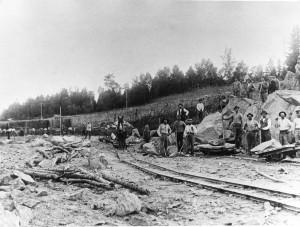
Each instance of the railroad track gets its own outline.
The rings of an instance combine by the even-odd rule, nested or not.
[[[168,179],[172,181],[187,183],[199,187],[217,191],[224,193],[231,194],[248,199],[264,202],[268,202],[274,206],[276,206],[295,212],[300,213],[300,194],[290,191],[281,191],[275,188],[258,186],[253,184],[248,183],[244,183],[232,180],[209,177],[189,172],[184,172],[169,168],[142,160],[136,158],[131,155],[130,159],[121,157],[120,161],[127,164],[148,174],[156,176],[164,179]]]

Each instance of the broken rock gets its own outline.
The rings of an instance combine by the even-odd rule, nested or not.
[[[24,183],[35,183],[34,179],[30,176],[21,172],[22,171],[14,170],[12,175],[18,177],[24,181]]]

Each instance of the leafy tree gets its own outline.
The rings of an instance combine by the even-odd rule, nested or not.
[[[222,78],[226,80],[230,80],[232,79],[235,65],[235,61],[232,56],[232,52],[231,48],[226,48],[222,57],[221,55],[222,62],[223,60],[222,65],[223,65],[219,72],[220,75],[222,75]]]

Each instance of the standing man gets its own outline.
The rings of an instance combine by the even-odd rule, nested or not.
[[[186,125],[182,120],[181,122],[180,116],[177,116],[177,120],[174,123],[173,127],[173,131],[175,131],[177,143],[177,149],[179,153],[181,152],[183,145],[183,136],[185,129]]]
[[[233,84],[233,95],[237,97],[241,97],[241,93],[242,87],[241,83],[236,76],[234,83]]]
[[[187,153],[190,148],[190,152],[191,156],[194,156],[194,136],[197,131],[196,127],[193,125],[192,124],[192,119],[188,119],[186,122],[186,126],[184,132],[184,137],[186,137],[187,145]]]
[[[199,101],[196,107],[198,115],[199,123],[201,123],[203,119],[204,107],[203,98],[201,98],[197,101]]]
[[[269,87],[268,78],[269,77],[265,76],[263,81],[262,82],[259,86],[260,96],[261,96],[261,100],[263,103],[267,100]]]
[[[146,124],[143,131],[143,138],[145,142],[145,143],[149,143],[151,138],[149,124]]]
[[[283,145],[289,144],[288,143],[288,134],[291,129],[292,125],[292,124],[289,119],[286,118],[286,112],[282,111],[279,113],[280,119],[276,118],[276,122],[275,127],[278,128],[279,128],[279,142]]]
[[[252,99],[253,99],[253,94],[255,90],[255,88],[251,80],[252,79],[247,79],[247,98]]]
[[[271,125],[271,119],[267,118],[267,114],[268,114],[264,109],[261,113],[262,117],[260,119],[259,126],[261,134],[261,141],[262,143],[267,141],[271,140],[271,135],[270,131]]]
[[[236,106],[235,105],[233,114],[232,114],[228,116],[227,117],[223,116],[223,120],[230,120],[232,121],[231,125],[232,125],[233,132],[235,136],[235,146],[238,152],[240,149],[242,138],[243,129],[242,131],[243,121],[243,117],[241,113],[239,111],[239,106]]]
[[[258,122],[253,119],[253,115],[252,113],[248,113],[247,116],[248,120],[247,118],[244,128],[245,132],[246,130],[247,148],[247,154],[250,155],[251,155],[251,149],[256,146],[256,141],[258,129]]]
[[[180,119],[183,121],[185,121],[188,116],[189,112],[189,111],[182,106],[184,105],[180,103],[178,106],[177,115],[178,116],[180,116]]]
[[[299,105],[296,109],[296,117],[293,122],[293,129],[295,137],[295,140],[297,144],[300,143],[300,107]]]
[[[88,135],[90,141],[91,136],[92,126],[90,122],[88,122],[86,128],[86,134],[85,139],[86,139]]]
[[[157,133],[160,137],[160,144],[161,154],[164,156],[168,156],[167,152],[168,144],[168,137],[171,133],[171,129],[168,123],[168,120],[166,119],[165,118],[162,124],[161,123],[157,131]]]

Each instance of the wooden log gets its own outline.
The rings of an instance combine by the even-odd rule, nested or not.
[[[110,190],[114,189],[114,186],[110,185],[111,184],[100,183],[96,181],[85,179],[75,179],[65,178],[61,178],[60,181],[67,183],[73,183],[88,184],[93,186],[100,187],[105,189]]]
[[[68,173],[64,175],[65,177],[79,179],[84,179],[98,182],[104,184],[108,184],[112,186],[114,186],[114,183],[113,183],[102,178],[97,176],[95,176],[91,174],[85,174],[69,173],[68,175]]]
[[[52,150],[56,150],[54,149],[61,151],[61,152],[70,153],[70,151],[60,146],[56,146],[52,147]],[[59,153],[59,152],[58,151],[58,153]]]
[[[136,191],[142,194],[146,194],[146,195],[150,194],[149,190],[145,189],[141,187],[135,183],[121,177],[119,177],[113,176],[103,172],[101,172],[101,174],[104,179],[120,185],[121,185],[126,188],[130,189],[134,191]]]
[[[57,180],[59,179],[59,175],[52,173],[39,172],[35,171],[27,170],[22,170],[24,173],[29,175],[33,177],[36,177],[44,179],[50,179]]]
[[[40,149],[36,149],[35,151],[41,154],[43,157],[47,159],[51,159],[51,157],[44,151]]]

